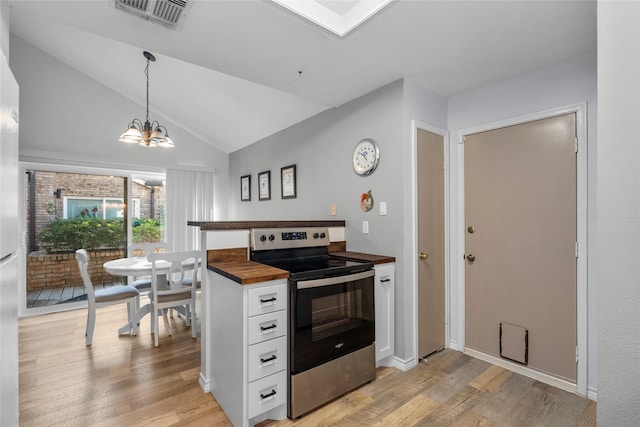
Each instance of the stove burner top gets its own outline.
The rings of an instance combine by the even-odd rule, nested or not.
[[[329,231],[326,227],[307,227],[298,229],[290,228],[251,229],[251,248],[250,259],[274,267],[289,271],[291,280],[312,279],[344,275],[373,269],[373,262],[357,261],[331,256],[328,250],[330,244]]]
[[[355,261],[328,256],[320,257],[295,258],[280,260],[262,261],[262,263],[285,270],[290,272],[290,279],[295,280],[319,276],[325,277],[353,273],[370,269],[372,268],[372,264],[368,262]]]

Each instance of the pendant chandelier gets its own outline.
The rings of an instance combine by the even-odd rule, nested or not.
[[[168,134],[167,129],[156,121],[150,122],[149,119],[149,66],[151,61],[155,61],[155,56],[149,52],[145,51],[142,53],[147,60],[145,71],[146,79],[146,117],[144,125],[141,120],[136,118],[131,121],[126,132],[119,137],[120,142],[131,144],[138,144],[145,147],[152,148],[156,147],[173,148],[174,144]]]

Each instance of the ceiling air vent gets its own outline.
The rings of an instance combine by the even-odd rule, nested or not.
[[[143,19],[160,24],[172,29],[180,29],[194,0],[115,0],[115,8],[135,15]]]

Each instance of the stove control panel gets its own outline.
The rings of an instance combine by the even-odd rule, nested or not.
[[[328,246],[330,242],[328,227],[304,227],[302,228],[268,228],[252,229],[250,233],[252,250],[288,249],[292,248],[311,247]]]

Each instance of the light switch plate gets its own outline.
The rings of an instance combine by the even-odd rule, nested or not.
[[[387,215],[387,203],[385,202],[380,202],[379,205],[379,211],[380,215]]]
[[[330,207],[330,215],[332,216],[336,216],[337,213],[337,209],[336,204],[332,204]]]
[[[369,225],[368,221],[363,221],[362,224],[362,230],[363,234],[368,234],[369,232]]]

